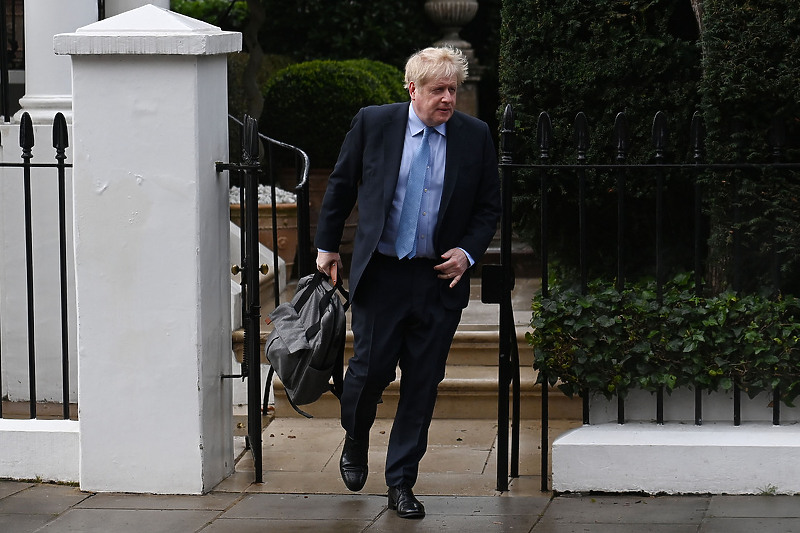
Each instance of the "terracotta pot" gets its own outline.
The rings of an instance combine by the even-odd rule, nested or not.
[[[296,257],[298,240],[297,225],[297,204],[277,204],[276,214],[277,218],[277,246],[273,243],[272,226],[272,206],[268,204],[258,204],[258,220],[259,242],[273,251],[277,250],[278,255],[285,261],[288,275],[291,276]],[[241,220],[241,204],[230,204],[230,217],[235,224],[239,225]]]
[[[309,199],[310,237],[312,244],[312,249],[323,198],[332,168],[310,168],[309,173]],[[358,206],[356,205],[353,211],[346,221],[343,232],[340,251],[347,264],[352,253],[358,218]],[[277,173],[279,186],[286,190],[293,191],[296,185],[295,168],[282,168]],[[314,248],[313,253],[316,253]]]
[[[309,193],[310,217],[312,241],[316,232],[319,214],[331,170],[329,169],[314,169],[312,168],[309,173]],[[354,241],[358,219],[358,205],[356,205],[350,215],[345,222],[340,249],[342,256],[348,257],[352,254]]]

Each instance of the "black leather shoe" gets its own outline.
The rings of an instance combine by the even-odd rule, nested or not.
[[[346,436],[340,461],[340,473],[346,487],[352,491],[358,491],[362,489],[366,483],[368,472],[368,466],[367,462],[368,454],[368,442],[355,440],[349,436]]]
[[[388,493],[388,507],[392,510],[396,510],[399,517],[404,518],[423,518],[425,514],[424,506],[414,495],[411,488],[407,485],[403,484],[395,487],[390,487]]]

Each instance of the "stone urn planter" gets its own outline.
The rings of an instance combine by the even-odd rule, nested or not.
[[[272,217],[273,207],[269,202],[270,197],[269,188],[265,186],[259,186],[258,224],[259,242],[268,248],[276,252],[285,261],[287,274],[291,276],[296,257],[298,241],[297,220],[297,207],[295,195],[291,193],[277,189],[277,202],[275,206],[277,225],[277,243],[273,243],[272,224]],[[238,188],[231,188],[230,220],[239,226],[241,220],[241,206],[238,195]]]

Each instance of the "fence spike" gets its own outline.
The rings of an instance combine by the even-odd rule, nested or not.
[[[668,130],[667,127],[667,119],[666,114],[659,110],[654,117],[652,131],[652,138],[654,147],[656,151],[656,159],[663,159],[665,150],[667,145]]]
[[[247,164],[251,164],[257,161],[259,153],[258,128],[257,120],[245,114],[242,129],[242,161]]]
[[[574,142],[578,153],[577,158],[580,161],[585,161],[586,157],[586,153],[588,150],[590,145],[589,136],[588,121],[585,114],[583,112],[579,112],[575,118]]]
[[[541,112],[538,118],[537,127],[537,139],[540,149],[540,157],[548,159],[552,136],[552,127],[551,120],[547,112]]]
[[[64,151],[69,146],[68,139],[68,133],[66,120],[63,114],[60,112],[55,115],[53,126],[53,147],[58,151]]]
[[[502,124],[503,129],[505,130],[514,131],[514,116],[513,109],[511,104],[507,104],[504,110]]]
[[[20,125],[20,147],[23,148],[23,153],[27,153],[29,154],[34,145],[34,135],[32,121],[28,112],[24,112],[21,118]]]
[[[617,148],[617,160],[624,160],[626,156],[628,148],[628,129],[627,120],[624,112],[619,112],[615,118],[613,143]]]
[[[692,117],[690,129],[690,141],[693,151],[693,157],[695,162],[699,162],[702,158],[704,147],[705,130],[702,116],[699,111],[695,111]]]
[[[504,162],[511,162],[511,153],[513,150],[513,136],[515,124],[513,109],[511,105],[507,104],[503,114],[502,125],[500,133],[501,151],[503,154],[502,158]]]

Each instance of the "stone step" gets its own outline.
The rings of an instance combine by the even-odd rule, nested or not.
[[[483,330],[470,329],[468,330],[458,330],[454,336],[447,362],[448,366],[497,366],[499,357],[499,336],[496,330],[487,329]],[[533,351],[527,343],[524,330],[517,328],[517,340],[520,364],[521,367],[532,367],[533,361]],[[233,347],[236,359],[240,363],[242,358],[244,333],[242,328],[233,332]],[[269,331],[263,329],[260,333],[260,352],[262,364],[269,364],[264,355],[265,346]],[[346,338],[345,351],[345,361],[351,357],[353,352],[353,336],[352,331],[348,330]]]
[[[441,418],[493,418],[497,416],[498,362],[498,333],[490,331],[457,331],[448,360],[445,379],[440,385],[435,416]],[[537,375],[532,366],[533,352],[526,344],[523,333],[518,333],[520,358],[521,400],[521,417],[527,419],[539,419],[541,415],[541,386],[535,383]],[[581,418],[581,404],[579,399],[569,399],[559,393],[550,395],[550,418],[575,420]],[[326,394],[305,410],[315,416],[323,418],[339,416],[338,400],[331,394]],[[399,379],[390,385],[384,395],[384,403],[379,409],[379,417],[392,417],[396,407],[399,391]],[[281,382],[276,375],[274,381],[276,416],[299,416],[291,407],[286,400]],[[237,361],[241,362],[243,332],[239,329],[234,335],[234,345]],[[345,362],[352,353],[352,333],[348,332],[345,356]],[[268,334],[262,331],[261,336],[262,363],[267,363],[263,357],[264,343]]]
[[[498,401],[498,375],[496,367],[488,366],[454,365],[447,368],[444,381],[440,384],[434,418],[443,419],[493,419],[497,417]],[[532,367],[520,367],[520,419],[541,419],[541,386],[535,383],[537,374]],[[569,420],[580,420],[582,415],[580,398],[571,399],[558,392],[552,392],[549,396],[549,415],[550,419]],[[336,418],[340,416],[339,403],[334,395],[326,393],[317,401],[301,408],[316,418]],[[398,378],[384,391],[383,402],[378,409],[378,418],[393,418],[399,396],[400,374],[398,369]],[[300,416],[288,403],[280,380],[276,377],[273,382],[275,393],[275,418]]]
[[[479,281],[473,280],[470,304],[464,311],[449,354],[445,380],[440,384],[435,417],[442,418],[497,418],[499,340],[498,327],[499,306],[481,304]],[[535,383],[536,374],[532,367],[533,353],[525,338],[531,314],[530,301],[539,284],[536,278],[523,278],[517,280],[513,304],[520,363],[521,387],[521,418],[538,420],[541,416],[541,387]],[[550,419],[581,420],[581,399],[569,399],[559,392],[552,392],[550,398]],[[326,394],[316,402],[302,408],[313,415],[322,418],[339,418],[339,401],[331,394]],[[399,378],[385,392],[382,404],[378,411],[378,417],[393,417],[399,394]],[[274,381],[276,416],[280,417],[299,416],[288,403],[278,377]],[[236,330],[232,338],[236,360],[241,361],[243,342],[243,330]],[[345,363],[352,354],[352,331],[348,330],[345,351]],[[264,345],[269,332],[269,326],[260,335],[262,364],[267,362],[263,355]]]

